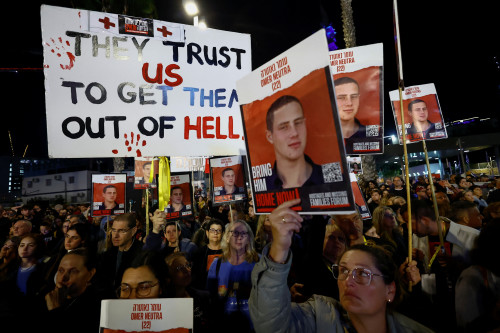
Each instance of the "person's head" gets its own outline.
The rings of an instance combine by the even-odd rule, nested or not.
[[[70,251],[80,247],[85,247],[89,232],[87,226],[83,224],[75,224],[69,228],[65,236],[65,240],[64,244],[66,251]]]
[[[483,217],[479,211],[476,204],[472,202],[465,200],[461,200],[454,202],[451,206],[451,214],[450,218],[457,223],[478,229],[482,226]]]
[[[380,203],[381,198],[381,194],[380,190],[376,189],[375,189],[370,192],[370,194],[371,198],[374,203]]]
[[[378,314],[385,314],[388,306],[398,300],[400,294],[398,291],[399,285],[397,277],[397,268],[389,253],[385,250],[377,246],[355,245],[347,250],[340,259],[338,269],[334,271],[337,279],[339,290],[340,302],[343,308],[347,311],[348,315],[363,316],[372,316]]]
[[[375,181],[371,180],[372,181],[368,181],[368,187],[371,191],[372,190],[377,188],[377,183]]]
[[[183,204],[183,192],[182,188],[178,186],[175,186],[171,188],[171,200],[172,204]]]
[[[412,230],[418,237],[422,237],[432,235],[437,235],[437,225],[436,218],[434,210],[426,200],[411,200],[412,222]],[[408,217],[407,204],[401,208],[401,214],[404,220],[408,223]]]
[[[235,173],[232,168],[228,168],[230,167],[226,168],[222,171],[222,179],[225,187],[226,186],[234,186],[235,180]]]
[[[466,178],[462,177],[456,177],[455,179],[457,184],[459,188],[464,189],[466,189],[470,186],[469,183]]]
[[[385,183],[387,187],[391,187],[393,184],[393,183],[392,179],[388,178]]]
[[[438,206],[448,204],[450,203],[448,196],[445,192],[440,191],[436,191],[435,196],[436,194],[436,199]]]
[[[488,205],[483,211],[484,216],[487,222],[488,221],[500,218],[500,202],[493,202],[489,204]]]
[[[360,237],[362,237],[363,231],[363,222],[358,212],[350,214],[332,215],[332,219],[334,220],[336,225],[341,229],[346,237],[350,240],[356,240]]]
[[[340,119],[345,122],[354,121],[355,118],[359,110],[359,100],[360,96],[359,85],[357,81],[349,77],[342,77],[334,81],[335,92],[339,114]]]
[[[497,276],[500,276],[500,260],[497,259],[500,257],[500,248],[497,243],[498,239],[500,236],[500,222],[498,219],[495,223],[487,224],[481,231],[478,238],[476,239],[474,248],[471,252],[471,260],[473,265],[483,266]]]
[[[226,225],[226,230],[222,239],[221,246],[224,259],[228,260],[233,254],[240,253],[245,253],[245,260],[249,262],[253,262],[258,260],[258,256],[254,248],[254,235],[249,225],[244,220],[237,220]]]
[[[478,198],[482,198],[483,194],[483,191],[481,187],[477,185],[474,185],[470,187],[469,190],[471,190],[474,196]]]
[[[418,199],[428,199],[427,193],[426,192],[426,188],[423,186],[417,186],[415,191],[417,195]]]
[[[133,238],[137,230],[136,223],[136,218],[133,214],[127,213],[126,214],[118,215],[114,219],[111,230],[112,240],[113,246],[118,246],[120,251],[126,250],[130,247],[133,242]]]
[[[103,195],[104,201],[110,203],[114,203],[116,200],[117,194],[117,190],[116,186],[112,185],[108,185],[103,188]]]
[[[188,260],[185,253],[181,252],[175,252],[166,257],[165,261],[168,267],[169,273],[169,284],[173,289],[184,288],[188,287],[192,281],[192,273],[191,275],[192,265]]]
[[[255,242],[262,248],[268,243],[272,240],[272,236],[271,225],[269,218],[269,214],[261,214],[258,219],[255,240]]]
[[[80,296],[87,288],[96,272],[96,261],[86,248],[79,248],[64,255],[60,262],[56,276],[56,284],[61,287],[62,291],[67,295],[67,298],[74,298]]]
[[[403,197],[399,196],[395,196],[390,199],[392,199],[392,203],[393,205],[397,205],[402,206],[406,204],[406,200]]]
[[[474,203],[474,196],[473,191],[469,190],[464,190],[466,191],[462,192],[462,196],[461,199],[469,202]]]
[[[346,238],[344,234],[340,228],[335,224],[327,224],[325,230],[325,236],[323,242],[323,255],[326,259],[332,263],[337,263],[343,253],[346,249]]]
[[[30,213],[30,208],[28,206],[24,205],[20,208],[21,216],[22,214],[24,218],[28,218],[31,214]]]
[[[217,219],[213,218],[211,218],[206,227],[206,236],[209,241],[209,242],[219,244],[221,241],[224,230],[223,222]]]
[[[72,215],[67,218],[68,220],[69,218],[69,225],[72,226],[76,224],[80,223],[80,215]]]
[[[19,237],[20,241],[19,240],[18,253],[20,258],[25,259],[38,259],[42,257],[44,253],[45,248],[45,244],[43,238],[38,234],[29,233]]]
[[[307,135],[306,120],[303,108],[300,102],[296,97],[286,95],[277,99],[270,107],[267,112],[266,121],[267,128],[266,133],[266,138],[274,147],[275,154],[277,160],[287,160],[294,161],[303,157],[307,141]]]
[[[143,175],[144,179],[149,179],[151,170],[152,163],[150,162],[145,162],[142,167],[143,171]]]
[[[66,220],[62,223],[62,231],[64,235],[66,235],[68,230],[71,226],[71,223],[69,217],[68,219],[64,219]]]
[[[134,258],[130,267],[125,270],[122,276],[120,287],[117,290],[117,294],[118,298],[127,299],[154,298],[158,298],[164,296],[166,289],[166,283],[168,275],[168,269],[165,262],[157,252],[149,251],[144,251]]]
[[[426,122],[428,118],[428,111],[426,103],[422,100],[420,99],[416,99],[414,100],[408,104],[408,111],[413,123]]]
[[[31,232],[32,230],[32,225],[30,221],[24,220],[19,220],[12,226],[13,236],[17,236],[20,237]]]
[[[401,177],[399,176],[395,176],[392,181],[395,187],[397,188],[402,186],[403,185],[403,181]]]
[[[176,222],[170,221],[172,222],[167,222],[165,226],[165,234],[166,240],[170,243],[176,243],[181,235],[181,230],[180,225]]]
[[[19,237],[12,237],[8,239],[7,239],[0,250],[0,260],[2,259],[9,262],[16,259],[18,256]]]
[[[382,233],[386,232],[390,233],[393,229],[397,227],[396,216],[394,212],[390,207],[384,206],[379,206],[373,211],[372,222],[378,235],[382,235]]]
[[[50,234],[51,230],[51,224],[49,222],[45,222],[45,221],[40,224],[40,234],[44,236],[48,236]]]

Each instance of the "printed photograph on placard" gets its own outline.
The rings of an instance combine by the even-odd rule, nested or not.
[[[383,108],[384,104],[383,97],[383,43],[332,51],[330,53],[330,66],[333,75],[336,100],[345,147],[346,154],[383,154]]]
[[[419,85],[405,88],[403,95],[403,108],[406,133],[406,139],[409,143],[422,141],[423,139],[428,140],[447,138],[447,133],[435,86],[433,83],[430,84]],[[389,93],[399,137],[400,144],[403,144],[402,137],[401,114],[400,107],[399,90],[389,92]]]
[[[324,31],[320,31],[264,65],[236,83],[238,92],[244,125],[248,160],[254,199],[254,207],[257,214],[268,213],[283,202],[301,197],[301,204],[292,208],[303,214],[318,214],[349,212],[354,211],[354,204],[347,167],[335,105],[331,74],[328,63],[328,51]],[[315,49],[313,57],[310,49]]]
[[[359,212],[361,217],[363,220],[371,218],[371,214],[365,199],[358,182],[357,181],[356,175],[352,173],[350,173],[350,177],[352,189],[354,196],[355,203]]]
[[[212,192],[212,201],[214,205],[224,203],[241,201],[247,199],[247,193],[245,185],[244,169],[241,156],[228,156],[230,157],[214,158],[210,159],[211,176],[213,185]]]
[[[127,175],[125,174],[92,174],[92,216],[100,216],[124,214],[126,210],[126,185]]]
[[[191,177],[191,173],[172,173],[171,176],[170,200],[167,207],[165,208],[166,216],[166,220],[173,219],[180,219],[192,216],[193,215],[193,211]]]
[[[158,159],[154,159],[153,157],[137,157],[133,160],[135,161],[135,166],[134,189],[157,188],[156,179],[156,175],[158,175],[159,170],[158,163]],[[149,184],[150,174],[152,167],[154,171],[153,182]]]
[[[363,173],[362,168],[361,156],[347,156],[347,160],[349,171],[349,173],[359,174]]]

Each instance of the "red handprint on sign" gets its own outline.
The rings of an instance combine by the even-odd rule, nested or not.
[[[69,47],[70,45],[69,41],[64,41],[60,36],[57,41],[53,38],[50,39],[52,44],[45,42],[45,46],[49,47],[51,52],[61,59],[61,61],[67,57],[67,60],[64,61],[64,63],[60,63],[60,67],[64,70],[70,70],[74,65],[75,60],[75,56],[70,52],[66,51],[65,45]],[[47,64],[43,67],[49,67]]]

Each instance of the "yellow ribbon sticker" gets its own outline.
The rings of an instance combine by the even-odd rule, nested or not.
[[[158,187],[159,203],[159,207],[160,211],[164,211],[165,207],[168,203],[170,198],[170,173],[169,162],[166,157],[159,157],[159,182]]]

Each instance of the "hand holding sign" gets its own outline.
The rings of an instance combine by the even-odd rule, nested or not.
[[[291,245],[293,232],[300,232],[301,224],[303,220],[298,213],[291,209],[291,207],[300,204],[301,199],[293,199],[295,200],[286,201],[275,209],[269,216],[271,224],[273,239],[269,255],[275,262],[284,262],[288,255],[289,249]]]

